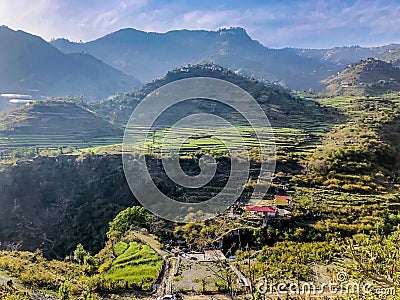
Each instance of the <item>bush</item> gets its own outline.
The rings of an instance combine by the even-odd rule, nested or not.
[[[109,236],[111,232],[116,231],[123,235],[127,231],[129,230],[132,225],[142,227],[148,229],[150,224],[151,216],[146,209],[140,206],[134,206],[121,211],[114,219],[114,220],[109,223],[110,228],[107,234]]]

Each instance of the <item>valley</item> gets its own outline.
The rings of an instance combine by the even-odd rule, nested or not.
[[[126,27],[108,27],[119,22],[119,10],[138,5],[129,18],[142,20],[141,7],[152,4],[124,1],[102,13],[93,10],[92,18],[70,18],[78,23],[79,31],[96,38],[76,42],[63,38],[44,38],[5,26],[0,28],[0,300],[111,300],[144,299],[170,300],[363,299],[400,300],[400,63],[398,43],[369,43],[374,46],[344,46],[318,49],[295,47],[272,48],[252,36],[276,39],[285,33],[284,29],[262,32],[251,25],[248,31],[238,25],[227,28],[216,25],[205,31],[200,25],[213,19],[208,13],[190,28],[152,32]],[[37,6],[48,9],[68,11],[69,4],[44,2]],[[330,27],[332,23],[316,11],[314,16],[302,16],[301,26],[317,16]],[[292,40],[300,39],[301,35],[289,26]],[[272,23],[280,12],[271,10]],[[48,15],[40,15],[45,28]],[[230,179],[240,175],[244,181]],[[216,89],[209,81],[220,83]]]
[[[398,132],[400,105],[398,94],[322,96],[310,93],[294,93],[240,76],[215,65],[205,64],[188,67],[189,72],[177,69],[133,92],[98,102],[86,103],[71,99],[57,99],[42,101],[5,112],[0,116],[3,137],[8,139],[1,146],[3,155],[0,176],[2,210],[0,217],[0,237],[3,250],[0,254],[0,270],[19,284],[12,287],[2,286],[0,293],[48,293],[50,298],[64,293],[77,298],[87,294],[93,297],[130,297],[149,298],[167,293],[181,293],[185,298],[197,295],[257,295],[257,290],[248,290],[266,276],[270,280],[290,280],[315,283],[334,278],[340,271],[360,279],[363,273],[355,257],[363,255],[363,238],[380,238],[377,243],[387,243],[384,239],[394,233],[399,223],[399,143]],[[240,86],[253,95],[270,119],[276,146],[276,168],[270,188],[263,201],[281,213],[270,217],[245,210],[256,183],[259,170],[259,159],[256,152],[251,156],[249,179],[236,205],[211,220],[196,223],[178,224],[161,219],[139,206],[126,181],[122,164],[122,133],[129,114],[148,93],[165,84],[190,76],[206,76],[227,80]],[[187,174],[199,173],[199,159],[203,153],[211,153],[218,162],[216,177],[201,189],[178,188],[162,168],[160,148],[167,129],[159,128],[153,134],[146,149],[137,149],[138,153],[144,151],[152,178],[162,192],[178,201],[189,202],[205,201],[224,187],[233,158],[228,157],[224,145],[211,137],[224,132],[228,138],[230,133],[221,127],[207,136],[197,135],[195,128],[181,128],[168,134],[176,135],[193,133],[196,138],[187,140],[180,149],[180,165]],[[241,121],[235,113],[217,105],[211,108],[204,100],[193,100],[165,114],[164,121],[173,122],[189,112],[214,113],[234,122]],[[239,122],[236,126],[250,149],[258,146],[250,127]],[[291,196],[293,207],[275,206],[274,195]],[[205,259],[207,251],[221,251],[225,258],[212,258]],[[357,254],[349,247],[349,243],[359,243]],[[237,278],[245,278],[251,285],[238,282]],[[231,141],[234,145],[236,137],[232,135]],[[194,277],[190,275],[193,270],[198,274]]]

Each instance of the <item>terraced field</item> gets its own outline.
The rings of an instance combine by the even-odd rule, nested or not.
[[[60,147],[68,147],[81,148],[113,144],[121,141],[123,132],[114,126],[85,108],[82,107],[71,101],[65,100],[49,100],[14,109],[0,114],[0,152],[8,152],[12,149],[29,147],[48,150],[57,149]]]
[[[149,135],[145,141],[141,141],[140,137],[143,133],[141,128],[136,128],[130,131],[130,136],[128,141],[135,141],[135,143],[129,145],[129,149],[148,152],[159,156],[162,152],[166,153],[175,151],[179,151],[180,155],[190,156],[198,152],[227,153],[227,147],[222,139],[217,136],[221,136],[232,150],[238,149],[259,147],[260,144],[266,147],[275,145],[277,154],[285,155],[290,152],[295,152],[300,155],[308,153],[315,148],[322,134],[309,134],[303,130],[292,128],[277,128],[267,129],[259,128],[257,137],[252,128],[243,126],[235,129],[229,128],[221,128],[213,130],[208,130],[206,135],[202,129],[194,128],[166,129],[157,131]],[[116,143],[112,145],[94,147],[80,150],[86,152],[90,151],[96,153],[121,153],[121,144]],[[182,137],[187,137],[183,140],[182,141]],[[239,136],[235,130],[238,130]],[[168,138],[164,140],[167,134]]]
[[[361,121],[364,123],[378,123],[380,117],[388,117],[392,118],[397,115],[393,113],[398,113],[398,108],[400,104],[400,97],[398,93],[393,93],[377,96],[342,96],[321,98],[317,101],[323,105],[334,107],[343,112],[348,117],[349,117],[355,121]]]
[[[378,205],[382,209],[398,210],[400,207],[400,196],[395,191],[383,193],[363,194],[358,194],[338,191],[321,188],[300,187],[296,187],[296,197],[298,202],[306,202],[311,199],[313,203],[319,205],[323,205],[335,208],[345,207],[349,205],[356,207],[361,207],[371,205]]]
[[[109,137],[95,138],[89,141],[80,138],[73,135],[44,134],[38,135],[32,134],[30,135],[22,135],[4,136],[0,136],[0,148],[17,147],[37,147],[47,149],[55,149],[61,146],[62,147],[72,146],[78,148],[83,148],[101,146],[113,144],[120,143],[122,138],[121,136],[113,136]]]
[[[161,270],[162,264],[162,258],[152,249],[146,245],[142,245],[136,242],[131,242],[128,244],[124,242],[119,242],[114,247],[114,252],[116,259],[112,262],[112,266],[104,275],[105,278],[110,280],[115,283],[113,286],[123,288],[138,288],[142,290],[150,290],[154,282],[157,278]]]

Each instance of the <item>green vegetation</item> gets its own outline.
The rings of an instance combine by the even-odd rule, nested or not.
[[[1,283],[0,286],[0,295],[1,299],[6,300],[29,300],[34,299],[32,293],[28,291],[21,289],[19,289],[11,285],[11,286],[7,284]]]
[[[58,261],[54,260],[50,261],[44,259],[40,252],[14,252],[2,251],[0,254],[0,269],[8,273],[12,278],[17,278],[20,283],[35,289],[58,291],[60,287],[66,282],[69,281],[74,294],[79,294],[84,290],[90,288],[91,282],[86,276],[82,276],[84,273],[82,266],[68,262]]]
[[[118,242],[114,247],[114,255],[117,257],[124,253],[129,247],[130,246],[126,243],[121,241],[122,242]]]
[[[123,235],[129,230],[131,226],[137,226],[147,228],[149,228],[149,224],[151,217],[150,213],[144,208],[139,206],[135,206],[126,209],[119,213],[114,219],[114,220],[109,223],[110,227],[108,234],[110,234],[115,231]]]
[[[120,94],[112,98],[95,103],[90,104],[89,108],[110,121],[122,128],[126,125],[133,110],[144,97],[149,93],[166,84],[180,79],[196,77],[208,77],[222,79],[237,85],[245,90],[253,96],[265,111],[272,126],[275,127],[292,128],[300,130],[305,130],[310,133],[316,132],[321,133],[336,122],[337,112],[321,105],[313,99],[305,100],[292,94],[288,91],[277,85],[267,85],[259,81],[243,77],[228,69],[209,63],[211,64],[203,64],[191,65],[187,67],[175,69],[169,72],[164,76],[145,85],[137,91],[125,94]],[[217,103],[213,109],[207,101],[195,100],[178,106],[172,110],[164,112],[165,122],[171,120],[175,120],[177,115],[181,115],[188,111],[192,113],[202,113],[206,112],[213,113],[220,115],[225,119],[234,121],[240,119],[238,113],[227,109],[227,108]]]
[[[162,264],[162,260],[156,252],[147,245],[141,245],[136,242],[130,242],[128,248],[121,253],[121,250],[124,245],[120,245],[121,242],[115,245],[114,250],[116,257],[112,264],[110,269],[106,271],[105,278],[114,281],[113,288],[129,289],[150,290],[154,281],[158,277]]]
[[[5,148],[28,147],[51,149],[70,146],[81,147],[86,147],[89,145],[103,145],[121,141],[122,135],[122,131],[72,100],[48,100],[46,101],[41,101],[5,112],[0,114],[0,149]]]
[[[398,134],[400,111],[400,103],[397,94],[389,94],[384,96],[374,97],[344,97],[322,98],[317,100],[325,105],[329,105],[340,109],[347,118],[347,122],[333,127],[331,131],[323,137],[321,146],[317,147],[313,154],[306,158],[306,169],[303,175],[295,176],[293,181],[301,185],[309,186],[318,185],[333,189],[366,193],[387,190],[398,179],[398,167],[400,162],[398,153],[399,149]]]
[[[351,255],[354,262],[353,269],[354,275],[362,280],[371,280],[384,286],[399,288],[400,275],[398,271],[400,266],[400,249],[399,245],[400,231],[400,226],[397,230],[388,236],[376,235],[370,237],[364,236],[349,246]]]
[[[250,278],[256,279],[264,278],[269,282],[313,282],[315,278],[316,270],[315,266],[319,265],[330,266],[332,274],[334,270],[333,262],[339,258],[343,257],[344,246],[336,241],[333,240],[329,242],[312,242],[306,243],[285,241],[277,243],[272,247],[264,247],[255,257],[250,267],[246,265],[246,261],[251,253],[244,251],[239,252],[239,261],[241,261],[241,270]]]
[[[312,175],[307,177],[307,184],[316,184],[325,186],[328,188],[340,189],[346,191],[367,192],[383,190],[398,171],[393,168],[393,164],[396,160],[396,153],[392,145],[382,140],[375,131],[357,127],[350,128],[343,126],[325,136],[322,146],[318,148],[311,158],[308,164],[309,171]],[[297,177],[296,182],[301,183],[300,179],[305,177]]]
[[[25,248],[33,251],[37,248],[41,248],[47,257],[62,258],[74,250],[79,242],[92,253],[98,252],[104,245],[103,241],[108,229],[108,224],[119,212],[135,203],[130,190],[125,181],[121,160],[119,156],[75,155],[65,154],[52,157],[44,156],[37,157],[31,161],[19,161],[15,164],[2,165],[0,175],[0,185],[4,188],[1,200],[3,206],[0,212],[1,224],[0,237],[6,248],[8,243],[13,244],[13,237],[17,236],[25,241]]]
[[[399,172],[400,160],[400,103],[398,94],[387,94],[383,96],[343,96],[331,97],[291,95],[281,89],[274,89],[222,69],[213,74],[237,83],[250,90],[264,109],[276,108],[271,118],[277,147],[277,166],[274,179],[266,199],[271,200],[274,194],[286,193],[292,196],[294,205],[290,216],[263,220],[261,216],[249,213],[222,213],[213,219],[198,223],[176,224],[162,220],[136,204],[123,173],[121,159],[121,145],[111,145],[79,149],[62,147],[52,156],[37,148],[16,149],[10,155],[13,159],[0,171],[0,184],[3,188],[0,235],[12,247],[17,237],[24,240],[24,247],[31,249],[42,247],[46,256],[59,259],[73,253],[66,261],[50,261],[37,254],[25,252],[1,252],[0,269],[16,276],[23,285],[73,297],[120,289],[150,290],[168,257],[166,250],[179,251],[175,246],[183,240],[188,251],[201,251],[218,247],[228,256],[236,254],[236,259],[203,268],[206,279],[215,270],[220,277],[195,281],[197,292],[214,291],[234,293],[231,283],[235,281],[237,276],[227,262],[231,262],[254,282],[261,277],[277,280],[322,282],[334,278],[336,273],[344,270],[356,280],[385,278],[387,286],[398,285],[397,273],[383,270],[384,263],[396,271],[398,258],[396,244],[399,235],[395,232],[400,222]],[[205,135],[192,128],[185,128],[169,134],[195,133],[194,138],[187,141],[180,152],[180,165],[187,174],[198,174],[200,156],[205,153],[214,153],[218,167],[218,176],[200,190],[177,187],[166,175],[161,166],[160,142],[168,130],[161,128],[154,131],[144,149],[151,176],[161,191],[179,201],[201,201],[220,191],[229,175],[230,163],[224,147],[211,135],[221,133],[216,130]],[[98,113],[109,118],[111,113],[121,113],[122,117],[113,121],[119,126],[127,111],[147,93],[160,85],[185,76],[180,70],[175,70],[131,95],[121,95],[94,105]],[[254,132],[244,124],[236,124],[251,152],[251,172],[243,193],[238,201],[246,205],[254,187],[259,165]],[[184,291],[192,290],[183,266],[175,277]],[[207,73],[211,65],[196,65],[191,69],[195,75]],[[201,102],[192,102],[194,111],[204,111]],[[235,146],[238,140],[232,133],[223,129]],[[42,115],[44,107],[53,107],[50,102],[39,104]],[[379,267],[369,265],[373,258],[379,261]],[[371,251],[379,253],[372,258],[368,256]],[[79,106],[78,111],[93,114]],[[35,265],[39,266],[36,273],[32,271]]]
[[[328,94],[333,95],[362,96],[371,95],[379,95],[397,91],[400,91],[400,70],[390,63],[371,58],[355,63],[353,63],[346,68],[339,74],[327,79],[323,81],[327,86]]]
[[[21,289],[21,285],[28,287],[36,291],[43,291],[49,293],[57,293],[61,299],[82,299],[79,297],[87,297],[83,299],[97,299],[99,292],[110,290],[131,289],[147,291],[152,289],[153,284],[160,274],[163,263],[162,259],[158,253],[147,245],[143,245],[136,241],[132,241],[133,232],[127,231],[124,235],[110,229],[109,234],[109,240],[101,251],[92,257],[79,243],[73,253],[73,261],[68,255],[64,261],[56,260],[47,260],[38,249],[36,252],[6,251],[0,251],[0,270],[18,282],[15,288],[12,284],[0,285],[0,295],[20,295],[24,297],[14,299],[33,299],[31,294]],[[111,224],[122,224],[121,214]],[[130,212],[136,209],[139,213],[144,209],[140,207],[134,207],[126,211]],[[131,224],[132,219],[125,219],[127,226]]]

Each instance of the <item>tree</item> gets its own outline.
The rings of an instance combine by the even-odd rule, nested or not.
[[[61,300],[69,300],[71,295],[70,288],[70,283],[68,282],[64,282],[59,288],[58,293]]]
[[[114,219],[114,220],[109,223],[110,228],[107,234],[109,236],[113,231],[117,231],[123,234],[130,229],[131,226],[134,225],[149,229],[149,223],[151,219],[151,216],[146,209],[140,206],[134,206],[121,211]]]
[[[379,235],[370,237],[366,236],[363,240],[356,244],[350,243],[349,250],[351,255],[355,263],[355,269],[361,280],[371,280],[377,284],[389,287],[399,287],[400,281],[400,225],[396,231],[387,237]]]
[[[79,264],[83,265],[85,262],[85,260],[88,255],[88,254],[84,249],[82,245],[83,244],[78,244],[76,250],[74,252],[74,260]]]
[[[214,282],[218,290],[222,292],[227,292],[229,296],[230,299],[234,299],[235,294],[237,290],[236,287],[235,282],[237,277],[236,276],[233,272],[227,261],[218,259],[219,260],[217,260],[213,262],[213,266],[208,269],[210,271],[216,276],[217,280]]]

